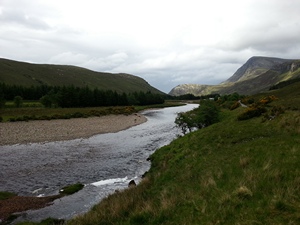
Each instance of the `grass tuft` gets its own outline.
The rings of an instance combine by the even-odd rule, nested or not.
[[[81,190],[84,186],[83,184],[79,183],[71,185],[70,185],[62,188],[59,192],[61,193],[59,194],[69,195],[73,194]]]
[[[11,192],[0,192],[0,200],[5,200],[10,198],[16,196],[16,194]]]
[[[250,190],[245,186],[242,186],[238,188],[234,193],[238,198],[243,200],[246,199],[250,199],[253,195],[252,191]]]

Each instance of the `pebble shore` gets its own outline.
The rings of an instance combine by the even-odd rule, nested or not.
[[[129,115],[110,115],[99,117],[80,118],[57,120],[18,122],[10,122],[0,123],[0,145],[8,145],[21,144],[45,142],[69,140],[80,138],[87,138],[97,134],[108,133],[112,133],[120,131],[145,122],[148,120],[141,114],[136,113]]]

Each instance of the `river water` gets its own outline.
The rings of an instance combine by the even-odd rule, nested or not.
[[[180,134],[180,130],[176,127],[174,122],[178,112],[188,111],[198,106],[195,104],[189,104],[184,106],[144,111],[142,114],[147,117],[147,122],[116,133],[112,133],[96,135],[89,138],[55,142],[26,144],[24,145],[0,146],[0,191],[9,191],[28,196],[44,196],[57,194],[61,187],[79,182],[85,184],[85,187],[80,191],[72,195],[55,200],[53,204],[42,209],[26,211],[17,221],[25,220],[38,221],[50,217],[62,219],[69,219],[79,214],[85,213],[102,199],[117,190],[127,188],[129,181],[134,179],[137,184],[140,181],[141,177],[150,167],[150,163],[146,160],[155,150],[169,143],[173,140]]]

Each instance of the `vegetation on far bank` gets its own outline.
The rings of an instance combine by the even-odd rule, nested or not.
[[[0,122],[14,122],[19,121],[42,120],[60,119],[83,118],[95,116],[101,116],[113,114],[123,114],[127,115],[151,108],[158,108],[178,106],[184,104],[180,101],[176,101],[166,100],[163,104],[159,104],[139,106],[126,106],[104,107],[95,107],[73,108],[47,108],[43,107],[37,102],[31,101],[23,103],[23,107],[19,108],[13,107],[8,107],[0,109]]]
[[[183,99],[189,99],[193,100],[198,99],[194,96],[188,95],[178,97],[174,97],[150,92],[144,92],[120,93],[110,90],[106,90],[92,89],[88,87],[60,86],[49,86],[45,85],[28,87],[24,86],[7,85],[0,82],[0,122],[4,122],[8,121],[12,122],[19,121],[40,120],[63,119],[108,115],[109,114],[130,114],[146,108],[165,107],[177,105]]]

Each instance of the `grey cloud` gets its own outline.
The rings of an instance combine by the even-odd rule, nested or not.
[[[147,3],[153,9],[161,6],[160,11],[153,20],[149,11],[144,15],[145,7],[138,13],[138,17],[134,15],[129,3],[122,3],[123,9],[119,11],[121,16],[106,11],[104,15],[113,15],[113,17],[97,17],[97,11],[94,7],[95,1],[86,0],[85,5],[89,10],[93,8],[92,13],[86,16],[82,14],[78,15],[79,19],[74,23],[76,12],[86,12],[75,6],[82,5],[79,1],[69,8],[65,1],[58,2],[47,0],[40,1],[24,0],[1,0],[0,11],[0,57],[39,63],[70,64],[98,71],[130,73],[144,78],[152,85],[166,92],[179,84],[186,83],[209,84],[217,84],[229,78],[246,60],[255,55],[270,56],[285,58],[300,58],[300,44],[299,40],[300,24],[299,8],[300,4],[299,0],[250,0],[240,1],[228,0],[223,5],[227,11],[217,10],[217,14],[206,12],[213,8],[217,1],[207,6],[203,1],[194,1],[190,4],[177,2],[173,4],[176,10],[170,13],[164,10],[169,8],[168,4],[155,1]],[[105,1],[97,1],[97,6],[105,9]],[[183,12],[179,21],[177,12]],[[69,12],[73,13],[70,18],[66,16]],[[108,9],[114,9],[110,2]],[[181,3],[187,9],[182,11]],[[198,15],[197,7],[202,10]],[[202,12],[206,18],[200,17]]]
[[[27,13],[24,11],[19,7],[15,7],[13,8],[6,8],[2,10],[1,9],[0,18],[0,22],[3,24],[7,23],[5,24],[11,25],[13,24],[33,29],[39,29],[43,30],[46,29],[50,29],[50,26],[44,21],[38,17],[34,15],[33,15],[29,12]]]

